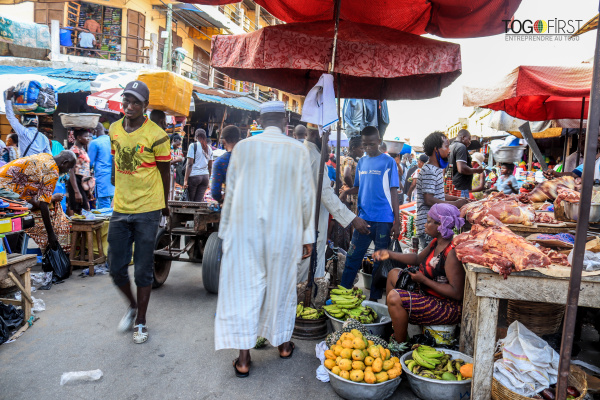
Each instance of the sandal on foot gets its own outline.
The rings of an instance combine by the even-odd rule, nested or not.
[[[282,356],[280,353],[280,358],[287,359],[291,358],[295,349],[295,343],[290,341],[291,351],[287,356]]]
[[[237,358],[233,361],[233,365],[235,372],[236,376],[239,378],[244,378],[249,376],[249,371],[248,371],[245,373],[240,372],[237,368],[237,363],[239,360],[239,358]],[[250,366],[251,362],[249,365]]]
[[[148,335],[147,326],[143,324],[139,324],[134,326],[133,339],[134,343],[139,344],[146,342],[148,339]],[[146,329],[146,332],[143,332],[143,329]]]

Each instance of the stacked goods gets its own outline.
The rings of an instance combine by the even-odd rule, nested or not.
[[[402,371],[400,362],[397,357],[391,357],[390,350],[385,348],[381,345],[377,345],[372,341],[364,337],[363,333],[354,328],[351,332],[344,332],[334,345],[330,346],[330,349],[325,351],[325,358],[324,366],[333,373],[344,379],[359,383],[366,383],[370,384],[381,383],[397,378],[401,375]]]
[[[472,378],[473,369],[473,365],[465,362],[461,359],[452,360],[452,355],[447,354],[440,350],[436,350],[435,348],[423,345],[414,345],[411,359],[406,358],[405,362],[406,368],[412,373],[430,379],[452,381],[460,381]]]
[[[190,103],[193,89],[193,85],[192,81],[169,71],[143,71],[138,73],[138,80],[146,83],[150,91],[149,108],[160,110],[181,116],[188,116],[190,112]]]
[[[297,306],[296,314],[296,318],[307,319],[317,319],[321,318],[324,314],[323,310],[319,310],[309,307],[304,307],[304,303],[300,302]]]
[[[13,104],[13,109],[16,114],[52,114],[56,110],[57,102],[57,95],[52,85],[44,84],[34,80],[29,81],[24,81],[18,84],[14,90],[15,96]]]
[[[377,321],[377,313],[370,307],[363,307],[361,304],[366,298],[361,289],[355,288],[351,289],[347,289],[339,285],[337,289],[331,289],[331,295],[332,305],[327,305],[323,307],[328,314],[337,319],[345,320],[348,318],[352,318],[364,324],[371,324]]]

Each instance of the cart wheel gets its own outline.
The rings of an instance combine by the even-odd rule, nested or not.
[[[154,272],[153,270],[154,279],[152,285],[153,288],[157,288],[161,286],[166,280],[170,271],[171,265],[172,260],[167,260],[163,258],[154,257]],[[169,235],[165,228],[160,228],[157,233],[155,249],[160,249],[168,246],[169,242]]]
[[[220,268],[222,256],[222,241],[218,236],[218,232],[213,232],[207,240],[204,249],[204,255],[202,265],[202,277],[204,288],[210,293],[217,294],[218,292]]]

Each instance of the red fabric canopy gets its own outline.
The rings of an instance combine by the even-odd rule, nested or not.
[[[442,90],[453,82],[461,73],[460,45],[431,39],[381,27],[340,21],[334,73],[340,73],[341,94],[336,95],[345,98],[381,99],[424,99],[439,96]],[[316,84],[321,74],[327,72],[332,56],[334,21],[322,21],[311,23],[275,25],[247,34],[214,36],[212,40],[211,66],[233,78],[276,88],[295,94],[304,95]]]
[[[503,33],[506,25],[502,20],[511,20],[521,1],[520,0],[373,0],[366,2],[362,0],[341,0],[340,16],[343,20],[387,27],[418,35],[428,33],[447,38],[464,38],[488,36]],[[334,20],[334,0],[256,0],[256,2],[277,18],[288,23]],[[222,5],[240,2],[238,0],[180,0],[186,3],[192,3],[210,5]]]
[[[568,67],[520,66],[507,75],[502,81],[492,87],[482,88],[465,87],[463,91],[463,106],[477,106],[494,110],[501,110],[516,118],[531,121],[541,121],[557,119],[579,119],[581,115],[582,98],[587,97],[584,112],[584,118],[587,118],[593,68],[591,64],[583,64],[579,66]]]

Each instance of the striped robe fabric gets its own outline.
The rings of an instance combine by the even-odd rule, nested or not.
[[[325,276],[325,255],[327,243],[327,234],[329,218],[330,213],[339,224],[346,228],[356,216],[339,198],[331,185],[331,181],[327,173],[327,168],[325,165],[324,170],[321,203],[318,228],[317,249],[317,266],[314,277],[319,278]],[[321,154],[315,144],[307,140],[303,143],[309,151],[312,177],[315,188],[318,186],[318,176]],[[298,281],[299,283],[307,280],[310,266],[310,257],[301,261],[298,271]]]
[[[290,340],[295,323],[297,269],[302,255],[302,245],[314,242],[315,189],[311,176],[305,172],[311,168],[307,149],[299,142],[282,134],[279,128],[267,127],[263,133],[239,142],[232,152],[226,180],[227,191],[221,217],[219,236],[223,241],[223,256],[221,264],[218,301],[215,325],[215,348],[249,349],[254,347],[258,336],[265,337],[274,347]]]

